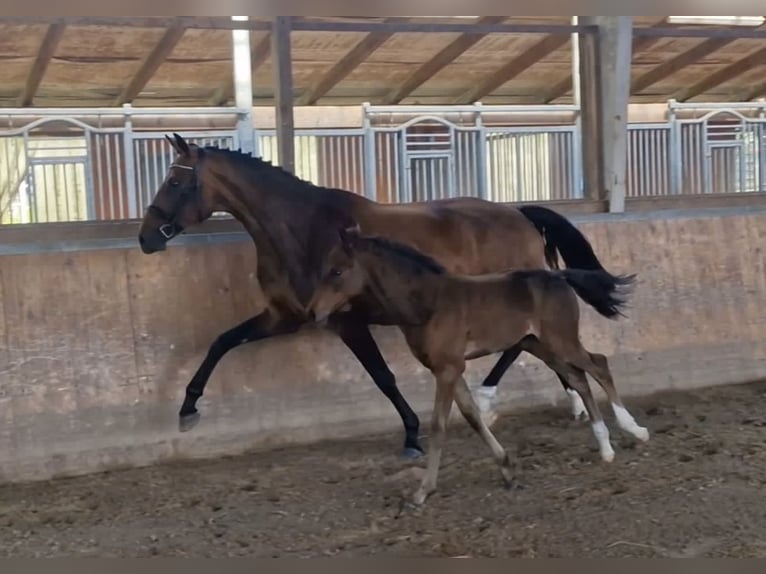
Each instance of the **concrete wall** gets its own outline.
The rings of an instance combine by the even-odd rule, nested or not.
[[[179,245],[162,254],[145,256],[132,240],[106,248],[48,252],[44,249],[4,249],[0,262],[0,480],[36,479],[185,457],[232,453],[251,448],[401,428],[398,416],[342,344],[329,334],[312,332],[242,347],[231,352],[216,369],[201,404],[203,418],[194,432],[178,434],[176,414],[184,388],[216,334],[253,314],[258,294],[251,271],[254,254],[248,239],[238,237]],[[585,308],[583,339],[590,348],[610,355],[617,384],[625,396],[752,380],[766,375],[766,277],[761,247],[766,237],[766,210],[589,216],[579,224],[610,271],[639,273],[640,281],[628,320],[606,321]],[[552,373],[525,355],[522,366],[511,369],[500,389],[503,409],[564,402],[565,396]],[[433,389],[429,375],[405,352],[398,330],[387,328],[374,331],[407,397],[427,424]],[[470,383],[479,382],[494,360],[482,359],[470,364]],[[399,438],[380,456],[398,452]]]

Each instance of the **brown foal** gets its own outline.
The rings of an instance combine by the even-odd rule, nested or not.
[[[309,304],[309,311],[319,323],[362,293],[374,297],[401,330],[414,356],[435,375],[436,389],[426,473],[413,501],[420,506],[436,488],[438,471],[452,400],[456,401],[463,416],[489,447],[507,486],[511,486],[513,479],[508,455],[486,425],[463,377],[466,361],[510,348],[517,344],[543,361],[566,380],[583,400],[604,462],[615,458],[608,431],[588,384],[586,373],[590,374],[606,392],[620,427],[642,441],[649,440],[649,430],[638,425],[624,406],[616,389],[605,356],[588,352],[580,342],[578,296],[608,319],[619,316],[634,276],[614,276],[598,270],[525,270],[478,276],[451,275],[435,260],[408,246],[380,237],[360,236],[358,229],[340,229],[340,243],[331,250],[323,264],[320,282]]]

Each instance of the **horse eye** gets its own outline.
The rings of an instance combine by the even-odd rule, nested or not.
[[[171,179],[169,183],[170,183],[171,186],[176,187],[178,186],[180,182],[176,179]]]
[[[333,276],[338,276],[342,275],[342,270],[340,270],[336,268],[332,268],[329,273]]]

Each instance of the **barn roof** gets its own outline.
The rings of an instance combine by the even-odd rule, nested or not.
[[[480,101],[487,104],[571,103],[571,17],[295,18],[291,41],[295,105],[396,104],[450,104]],[[220,17],[192,18],[78,18],[0,17],[0,107],[51,107],[114,106],[129,102],[136,106],[198,106],[228,104],[232,98],[232,26],[251,27],[254,105],[273,105],[274,84],[268,19],[253,18],[247,24]],[[631,102],[698,101],[750,100],[766,96],[766,27],[720,26],[673,26],[658,17],[635,17]]]

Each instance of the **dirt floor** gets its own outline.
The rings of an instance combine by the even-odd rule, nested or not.
[[[610,411],[608,420],[617,456],[611,465],[600,462],[588,424],[573,421],[564,407],[507,416],[495,423],[496,435],[520,459],[524,489],[506,492],[482,442],[464,425],[451,425],[438,491],[421,510],[402,509],[402,496],[415,488],[423,463],[406,463],[395,458],[399,434],[274,451],[211,461],[182,463],[31,484],[0,486],[0,556],[177,556],[214,557],[243,555],[263,557],[355,556],[588,557],[766,557],[766,382],[682,394],[669,394],[627,402],[639,422],[653,431],[649,443],[640,445],[617,429]]]

